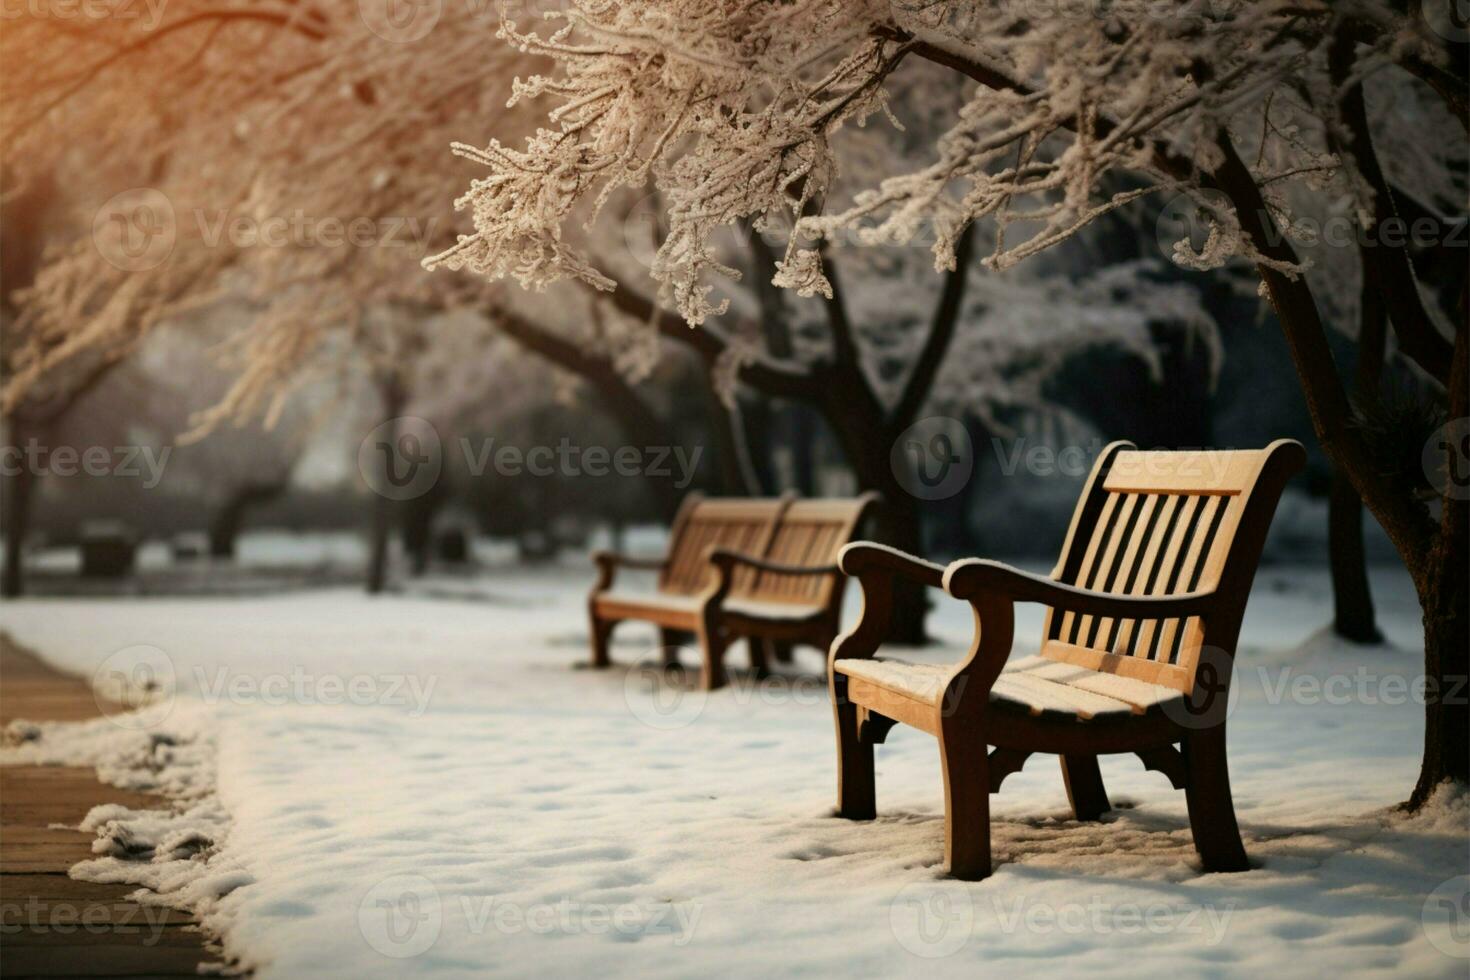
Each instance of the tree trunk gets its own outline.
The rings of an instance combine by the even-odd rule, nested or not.
[[[1419,777],[1406,805],[1410,810],[1421,806],[1445,780],[1470,782],[1470,711],[1466,678],[1470,673],[1470,619],[1467,615],[1466,595],[1470,590],[1470,557],[1466,543],[1465,500],[1450,509],[1460,511],[1459,519],[1446,520],[1446,532],[1438,543],[1421,594],[1425,635],[1425,742]],[[1458,525],[1458,533],[1450,533],[1450,525]]]
[[[1382,642],[1382,635],[1377,626],[1367,569],[1363,533],[1363,503],[1348,474],[1339,465],[1334,464],[1329,500],[1329,555],[1334,594],[1334,632],[1353,643],[1374,644]],[[1360,248],[1360,326],[1354,390],[1360,412],[1377,395],[1385,354],[1387,312],[1383,296],[1383,283],[1366,245]]]
[[[920,517],[916,500],[898,487],[895,492],[884,491],[885,505],[880,509],[876,532],[879,541],[911,554],[922,555],[922,547]],[[927,644],[930,639],[925,628],[926,613],[932,604],[925,588],[902,578],[894,578],[895,604],[892,616],[890,639],[897,643],[913,645]]]
[[[366,581],[366,591],[371,595],[379,594],[385,588],[390,540],[395,502],[384,496],[379,495],[374,499],[371,522],[369,558]]]
[[[1332,359],[1314,296],[1303,277],[1292,278],[1264,263],[1258,268],[1294,359],[1316,435],[1329,457],[1352,479],[1359,494],[1389,535],[1414,580],[1424,619],[1426,683],[1432,687],[1425,699],[1425,745],[1419,778],[1405,806],[1411,809],[1421,806],[1444,779],[1470,783],[1470,729],[1465,684],[1470,665],[1470,636],[1466,633],[1470,598],[1467,502],[1460,488],[1452,485],[1443,493],[1440,525],[1434,529],[1413,489],[1388,481],[1351,424],[1351,413]],[[1230,198],[1245,229],[1270,258],[1296,264],[1296,252],[1270,223],[1259,189],[1223,131],[1219,143],[1224,164],[1216,173],[1221,188]],[[1449,418],[1458,420],[1470,416],[1470,364],[1467,357],[1466,309],[1461,307],[1449,376]],[[1446,447],[1446,464],[1453,464],[1460,447]]]
[[[778,441],[780,410],[773,407],[772,400],[760,393],[744,402],[741,409],[747,453],[755,483],[754,490],[761,496],[777,495],[783,487],[775,464],[775,449]]]
[[[411,575],[420,576],[427,571],[433,546],[433,523],[445,500],[441,482],[429,491],[419,496],[403,502],[402,509],[402,532],[404,547],[410,558]]]
[[[738,404],[734,407],[726,406],[711,386],[705,389],[711,429],[714,440],[721,488],[725,494],[736,496],[756,496],[762,492],[751,462]]]
[[[1328,531],[1329,555],[1335,609],[1333,629],[1338,636],[1357,644],[1378,644],[1383,638],[1376,625],[1375,614],[1367,572],[1363,532],[1363,509],[1361,500],[1351,481],[1338,467],[1334,467],[1329,498]]]
[[[383,592],[386,581],[387,565],[393,514],[393,501],[383,496],[377,496],[374,501],[372,514],[370,536],[370,550],[366,581],[366,590],[371,596]]]
[[[246,484],[236,489],[220,508],[211,522],[208,533],[210,556],[217,559],[232,559],[236,552],[236,542],[244,521],[246,511],[277,497],[287,488],[285,482],[266,484]]]
[[[1406,806],[1412,810],[1423,804],[1443,781],[1470,782],[1470,664],[1470,501],[1460,468],[1470,456],[1470,446],[1441,446],[1450,470],[1443,495],[1439,532],[1419,575],[1415,576],[1423,611],[1427,695],[1425,699],[1425,745],[1419,778]],[[1470,414],[1470,329],[1467,325],[1466,293],[1462,291],[1460,317],[1451,365],[1448,416],[1463,425]]]
[[[390,539],[398,502],[379,492],[373,500],[370,531],[370,547],[365,589],[371,596],[383,592],[386,581]],[[396,379],[387,379],[381,386],[385,419],[393,422],[391,429],[386,433],[388,444],[398,446],[399,430],[396,420],[401,414],[408,397]]]
[[[785,409],[792,454],[792,473],[794,489],[802,496],[809,498],[817,495],[816,467],[816,443],[817,429],[813,414],[808,407],[798,404],[791,404]]]
[[[877,541],[910,554],[923,555],[919,503],[899,482],[889,464],[888,454],[876,450],[892,442],[876,434],[872,446],[876,448],[864,455],[850,454],[860,492],[877,491],[881,496],[872,532]],[[894,607],[889,635],[891,642],[910,645],[921,645],[930,641],[924,626],[930,603],[925,588],[901,577],[894,577]]]
[[[3,525],[5,543],[4,568],[0,576],[0,595],[9,598],[18,597],[24,593],[24,576],[23,555],[25,542],[29,532],[36,475],[23,455],[16,474],[5,477],[3,499],[0,503],[0,521]],[[12,443],[24,449],[28,432],[12,420],[11,427]]]

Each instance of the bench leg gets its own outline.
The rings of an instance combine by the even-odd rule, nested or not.
[[[769,675],[768,642],[756,636],[746,637],[751,667],[756,678],[764,678]]]
[[[704,660],[701,684],[702,690],[711,691],[722,687],[728,682],[723,663],[726,639],[716,619],[708,614],[701,620],[698,637]]]
[[[1067,794],[1076,819],[1080,821],[1095,821],[1112,808],[1100,774],[1097,756],[1062,756],[1060,762]]]
[[[789,664],[793,662],[793,644],[789,642],[779,641],[772,642],[774,660],[783,664]]]
[[[838,816],[854,820],[870,820],[876,818],[874,758],[874,749],[871,742],[866,742],[859,737],[858,707],[850,702],[840,701],[833,706],[838,756]]]
[[[1185,789],[1192,832],[1196,847],[1207,872],[1232,872],[1248,870],[1249,866],[1235,816],[1229,778],[1224,724],[1188,734],[1183,741],[1186,780]]]
[[[590,614],[591,640],[591,667],[600,669],[611,666],[609,651],[610,637],[618,621],[614,620],[603,620],[594,611]]]
[[[940,742],[945,794],[946,826],[946,864],[951,875],[962,880],[982,880],[991,873],[988,753],[984,739],[973,728],[956,727],[941,731]]]

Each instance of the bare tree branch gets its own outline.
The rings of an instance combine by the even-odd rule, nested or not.
[[[954,268],[946,275],[940,297],[932,314],[931,324],[922,349],[889,420],[890,428],[903,429],[913,420],[929,393],[954,336],[964,296],[974,245],[974,224],[965,228],[956,244]]]
[[[1423,303],[1413,265],[1402,238],[1385,233],[1385,227],[1402,226],[1393,195],[1382,170],[1370,135],[1361,80],[1347,85],[1352,67],[1354,40],[1341,35],[1333,43],[1330,55],[1332,76],[1341,89],[1340,102],[1342,121],[1349,135],[1346,149],[1354,155],[1358,169],[1374,193],[1372,225],[1365,230],[1364,241],[1358,245],[1365,263],[1373,263],[1400,349],[1431,377],[1447,388],[1453,345],[1440,334]],[[1327,134],[1333,144],[1341,142],[1330,125]]]

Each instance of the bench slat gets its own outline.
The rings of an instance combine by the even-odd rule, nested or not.
[[[1135,713],[1130,705],[1115,699],[1064,683],[1058,683],[1039,676],[1035,673],[1011,670],[1002,672],[992,690],[992,699],[1013,701],[1024,706],[1034,715],[1049,712],[1074,715],[1080,720],[1086,721],[1101,717],[1129,716]]]

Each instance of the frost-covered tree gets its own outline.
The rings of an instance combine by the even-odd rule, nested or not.
[[[1433,509],[1420,497],[1424,474],[1394,471],[1344,390],[1326,340],[1336,298],[1310,273],[1302,248],[1301,200],[1343,202],[1360,246],[1362,294],[1383,305],[1398,351],[1441,391],[1452,419],[1470,416],[1463,267],[1454,281],[1423,282],[1402,237],[1383,234],[1406,210],[1397,188],[1444,189],[1463,207],[1467,78],[1463,46],[1433,18],[1437,6],[1361,0],[1253,0],[1135,4],[797,0],[787,3],[638,0],[616,4],[577,0],[548,26],[506,20],[499,35],[518,50],[554,61],[553,70],[517,81],[515,98],[548,102],[547,123],[532,136],[455,147],[487,170],[460,200],[476,229],[430,262],[540,288],[570,279],[623,296],[625,291],[571,230],[622,189],[656,185],[667,229],[649,271],[662,299],[693,327],[707,324],[729,309],[725,283],[737,273],[716,247],[719,230],[745,222],[790,232],[770,279],[803,295],[840,295],[819,243],[855,234],[863,243],[904,243],[926,233],[938,272],[963,266],[973,224],[983,219],[995,230],[985,263],[1002,270],[1068,239],[1098,218],[1150,194],[1183,195],[1208,236],[1176,247],[1174,261],[1201,270],[1239,261],[1252,263],[1286,337],[1320,443],[1394,541],[1416,585],[1424,611],[1426,674],[1437,693],[1452,691],[1470,656],[1470,518],[1452,480]],[[902,74],[920,65],[945,69],[966,85],[965,98],[942,130],[889,172],[857,170],[843,154],[843,133],[890,113],[890,92]],[[1470,730],[1464,701],[1432,696],[1426,708],[1426,748],[1411,804],[1421,803],[1444,778],[1470,778]],[[1366,96],[1386,78],[1416,87],[1423,112],[1386,126],[1369,124]],[[730,348],[740,376],[795,383],[748,349]],[[1436,288],[1452,295],[1444,306],[1433,301]]]
[[[65,241],[48,241],[39,282],[23,299],[35,328],[17,331],[38,353],[6,378],[5,395],[13,400],[72,356],[123,347],[177,310],[179,297],[197,306],[220,299],[255,312],[232,343],[239,380],[203,424],[250,413],[271,416],[295,388],[340,368],[341,357],[362,353],[372,363],[414,345],[415,317],[467,308],[511,318],[504,291],[467,277],[428,277],[418,265],[424,253],[453,242],[455,230],[437,206],[444,192],[467,172],[439,151],[472,120],[490,118],[514,130],[519,124],[496,85],[467,84],[450,66],[486,55],[474,22],[485,14],[472,6],[446,8],[434,31],[431,58],[357,3],[326,4],[315,10],[239,7],[200,0],[161,7],[159,23],[108,17],[74,23],[31,15],[17,17],[0,39],[0,54],[29,80],[0,106],[0,127],[12,189],[57,169],[73,191],[72,210],[86,217]],[[121,176],[105,171],[92,193],[83,177],[108,158],[145,162]],[[492,52],[487,67],[497,79],[531,63],[511,51]],[[102,318],[68,297],[85,289],[112,302],[113,312]],[[368,316],[410,325],[402,343],[363,323]],[[126,256],[129,235],[164,244],[158,256]],[[60,137],[73,128],[90,136],[81,148]],[[522,333],[549,325],[524,319],[513,324]],[[107,249],[113,222],[124,248]],[[585,310],[580,306],[565,319],[575,329]],[[108,200],[130,186],[139,192]]]
[[[495,86],[467,84],[451,66],[481,55],[476,10],[456,5],[436,27],[431,59],[353,3],[328,4],[315,11],[224,6],[202,0],[167,5],[158,24],[114,18],[73,23],[22,15],[0,37],[0,53],[30,80],[0,107],[8,190],[36,185],[53,170],[68,189],[71,220],[46,227],[27,288],[16,290],[17,314],[9,323],[3,398],[18,406],[93,359],[115,359],[162,322],[187,331],[189,315],[227,306],[241,325],[219,344],[221,360],[235,369],[235,383],[197,417],[195,435],[253,417],[274,425],[294,393],[314,383],[371,380],[390,419],[412,403],[417,385],[452,348],[491,357],[490,331],[513,337],[519,347],[494,346],[495,358],[527,351],[583,378],[635,441],[657,442],[661,422],[618,365],[619,343],[585,344],[586,303],[531,315],[504,300],[507,291],[470,277],[429,276],[419,267],[422,256],[455,240],[437,202],[466,173],[441,148],[473,120],[492,117],[512,129],[518,124]],[[475,312],[457,328],[475,334],[456,348],[429,321],[458,309]],[[490,59],[495,77],[510,77],[525,58],[505,49]],[[470,403],[487,393],[468,384],[449,390]],[[62,137],[72,129],[90,134],[82,147]]]
[[[865,488],[880,489],[890,502],[887,537],[902,546],[917,547],[918,509],[894,478],[887,448],[922,409],[959,324],[969,262],[936,289],[925,282],[923,248],[894,247],[886,257],[856,242],[828,249],[829,270],[851,265],[851,300],[834,287],[794,311],[780,312],[781,292],[768,287],[779,258],[766,244],[780,229],[747,229],[745,244],[724,242],[725,260],[748,267],[754,291],[742,294],[723,328],[692,331],[650,297],[625,289],[595,305],[582,297],[537,304],[479,277],[422,274],[421,254],[453,247],[457,229],[438,203],[474,169],[441,152],[451,138],[489,126],[502,137],[532,133],[534,104],[503,105],[510,77],[547,65],[538,53],[482,44],[486,18],[471,8],[449,5],[424,37],[403,38],[349,4],[331,4],[287,17],[251,16],[202,2],[169,5],[159,28],[138,34],[119,24],[89,25],[87,39],[25,21],[25,34],[6,36],[17,58],[37,61],[38,84],[0,121],[34,162],[59,161],[50,116],[97,129],[100,143],[156,161],[146,183],[172,211],[173,248],[157,267],[125,270],[130,290],[193,275],[195,302],[225,298],[256,313],[226,350],[241,369],[232,391],[200,421],[205,429],[242,414],[275,417],[291,392],[314,379],[341,373],[344,356],[376,380],[389,418],[408,400],[402,379],[420,373],[413,360],[435,348],[421,337],[422,319],[456,309],[475,309],[519,345],[588,381],[634,442],[668,442],[648,435],[664,427],[635,385],[679,344],[732,406],[737,377],[746,390],[807,405],[820,413]],[[913,134],[897,137],[886,128],[849,141],[851,154],[889,167],[963,105],[964,87],[948,83],[942,99],[916,85],[902,93]],[[84,351],[126,340],[168,308],[153,306],[102,336],[54,311],[54,290],[31,297]],[[312,236],[327,222],[364,222],[375,238],[365,247],[328,247]],[[92,242],[80,241],[68,279],[113,281]],[[586,245],[627,259],[626,231],[619,225],[608,235],[588,235]],[[742,431],[740,414],[710,400],[715,430]],[[484,59],[488,81],[472,85],[458,68],[471,56]],[[284,242],[263,240],[274,225],[301,214],[306,228],[286,227]],[[156,94],[152,106],[110,106],[138,90]],[[722,435],[724,462],[740,456],[741,438]],[[969,345],[979,358],[997,357],[1004,344]],[[917,344],[913,323],[929,324]],[[926,81],[947,81],[939,68]]]

